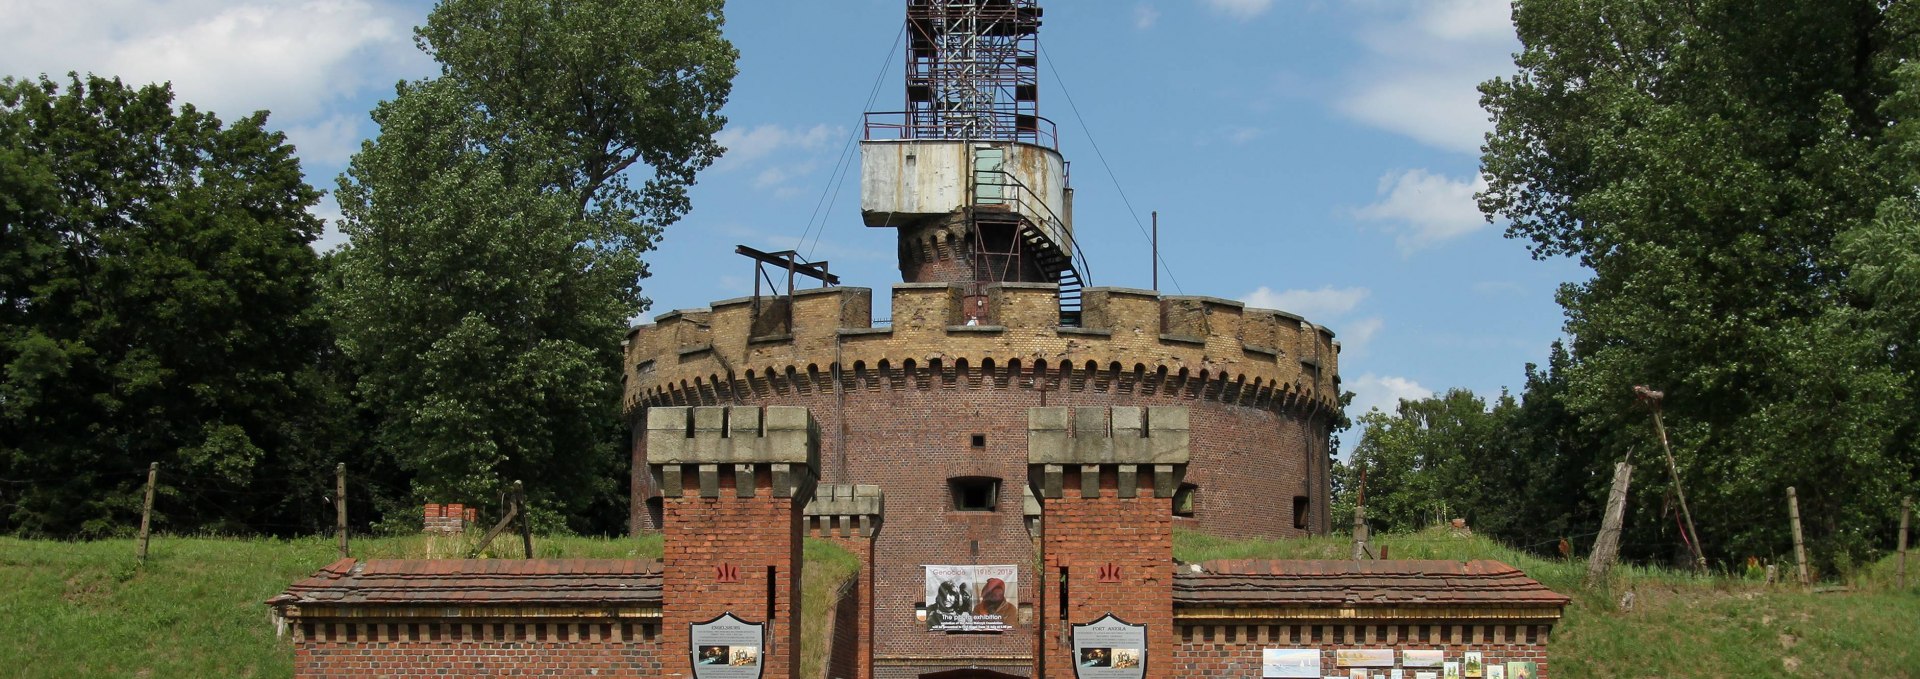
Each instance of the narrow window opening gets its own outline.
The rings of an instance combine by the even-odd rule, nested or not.
[[[1309,511],[1310,503],[1309,498],[1305,496],[1293,496],[1293,524],[1296,529],[1305,530],[1308,528]]]
[[[986,436],[983,434],[973,434],[971,437],[971,447],[976,448],[984,448],[986,444]]]
[[[1190,483],[1183,483],[1176,491],[1172,501],[1172,515],[1183,517],[1191,517],[1195,516],[1197,504],[1197,494],[1198,486]]]
[[[1058,617],[1062,620],[1067,620],[1069,616],[1068,612],[1069,590],[1069,567],[1061,566],[1059,572]]]
[[[774,621],[776,608],[776,597],[777,589],[776,584],[777,566],[766,566],[766,611],[764,621]]]
[[[949,480],[953,509],[957,511],[995,511],[999,501],[1000,479],[988,477],[957,477]]]

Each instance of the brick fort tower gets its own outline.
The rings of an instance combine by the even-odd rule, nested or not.
[[[1040,563],[1042,502],[1059,502],[1033,490],[1029,453],[1029,408],[1185,408],[1191,449],[1179,482],[1154,504],[1174,526],[1234,538],[1283,538],[1328,531],[1329,426],[1338,416],[1338,346],[1331,331],[1285,311],[1251,308],[1227,299],[1095,286],[1074,242],[1072,195],[1052,123],[1038,113],[1037,35],[1042,13],[1032,0],[908,0],[905,111],[868,114],[862,157],[862,216],[867,227],[896,229],[902,281],[890,289],[889,321],[877,320],[870,287],[793,288],[796,274],[837,283],[822,263],[805,263],[793,254],[741,250],[788,272],[786,289],[667,313],[631,331],[626,347],[625,411],[635,430],[632,530],[657,532],[671,506],[650,466],[645,426],[650,408],[694,406],[804,406],[819,424],[819,483],[850,489],[877,487],[886,500],[857,532],[872,539],[861,614],[871,636],[857,673],[861,677],[1035,676],[1036,660],[1063,641],[1041,638],[1034,620],[1065,598],[1058,570]],[[1017,622],[999,632],[941,632],[928,629],[928,566],[1011,566]],[[1108,496],[1132,497],[1107,469]],[[1112,549],[1130,549],[1117,534]]]

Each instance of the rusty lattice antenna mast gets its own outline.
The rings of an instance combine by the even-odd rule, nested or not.
[[[1052,146],[1052,140],[1042,140],[1038,113],[1037,34],[1042,12],[1034,0],[909,0],[907,11],[908,48],[906,58],[907,138],[1021,141]]]

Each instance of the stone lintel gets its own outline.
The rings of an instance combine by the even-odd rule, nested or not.
[[[1151,498],[1172,498],[1182,482],[1186,469],[1186,465],[1107,465],[1093,464],[1070,466],[1078,471],[1081,497],[1097,497],[1100,491],[1100,481],[1103,468],[1112,468],[1115,472],[1118,496],[1124,499],[1135,499],[1141,497],[1141,490],[1151,488]],[[1057,499],[1064,497],[1064,480],[1068,465],[1038,464],[1029,468],[1030,499],[1040,498]]]
[[[817,468],[817,427],[805,407],[771,406],[764,409],[748,406],[714,406],[710,407],[653,407],[647,413],[647,462],[652,465],[685,464],[767,464],[782,463]]]

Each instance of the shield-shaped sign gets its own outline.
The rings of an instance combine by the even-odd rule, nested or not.
[[[728,612],[707,622],[690,624],[691,659],[694,677],[698,679],[759,679],[763,673],[764,625],[759,623],[747,623]]]
[[[1078,679],[1140,679],[1144,677],[1147,660],[1146,625],[1128,624],[1110,613],[1091,623],[1073,625],[1072,646],[1075,671]]]

